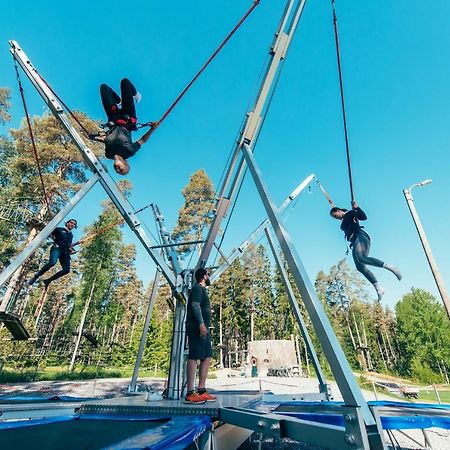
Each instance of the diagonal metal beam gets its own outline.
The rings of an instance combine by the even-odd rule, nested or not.
[[[317,377],[319,381],[319,391],[327,395],[327,399],[329,399],[329,386],[326,381],[326,379],[320,364],[319,359],[315,351],[314,346],[310,337],[297,300],[286,270],[268,229],[266,227],[265,233],[274,258],[280,272],[283,283],[285,287],[290,304],[297,321],[301,333],[306,346],[307,352],[310,357]]]
[[[89,168],[96,174],[98,174],[100,183],[130,228],[135,234],[157,266],[160,268],[163,275],[173,290],[177,292],[181,292],[181,278],[175,276],[159,253],[151,248],[154,244],[145,231],[139,220],[135,214],[132,206],[120,191],[106,169],[83,140],[71,123],[57,99],[24,52],[16,41],[9,41],[11,47],[10,51],[45,102],[51,111],[71,138],[78,149]]]
[[[244,143],[242,150],[257,189],[267,213],[293,278],[297,286],[318,338],[345,402],[349,406],[355,406],[360,408],[366,425],[372,427],[375,423],[375,419],[366,402],[358,385],[321,302],[317,295],[298,254],[275,206],[270,197],[268,189],[263,180],[262,175],[250,148]]]
[[[78,191],[58,213],[15,258],[6,269],[1,272],[0,277],[0,286],[2,286],[13,274],[34,252],[50,235],[57,226],[70,212],[91,189],[99,179],[98,175],[94,174]],[[5,298],[0,305],[0,311],[5,312],[8,308],[8,298]]]
[[[280,73],[281,63],[285,58],[305,6],[306,0],[288,0],[269,52],[271,59],[268,65],[252,110],[247,113],[237,141],[233,150],[231,159],[226,172],[223,183],[218,191],[218,198],[215,209],[216,213],[209,229],[208,235],[196,267],[205,266],[212,250],[223,219],[226,215],[230,204],[235,197],[239,185],[244,173],[245,162],[241,154],[241,148],[245,141],[250,147],[254,147],[263,122],[264,115],[270,105],[270,98],[276,85],[275,81]]]
[[[245,252],[251,243],[257,241],[268,227],[270,227],[270,220],[267,218],[256,228],[246,240],[233,251],[229,257],[225,258],[225,262],[215,270],[210,277],[211,283],[214,283],[226,270],[231,264]],[[310,183],[314,179],[315,175],[311,174],[295,188],[279,207],[278,210],[281,214],[285,210]]]

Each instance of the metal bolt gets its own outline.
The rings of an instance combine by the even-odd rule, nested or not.
[[[345,414],[344,417],[345,422],[350,423],[352,423],[354,421],[354,417],[350,414]]]
[[[350,434],[346,435],[345,435],[344,439],[345,443],[351,445],[355,443],[355,439],[354,435]]]

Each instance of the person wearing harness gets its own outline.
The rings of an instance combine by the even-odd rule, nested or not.
[[[111,88],[105,84],[101,84],[100,89],[101,100],[108,119],[107,130],[105,138],[97,139],[105,143],[105,154],[106,158],[114,160],[114,168],[117,173],[121,175],[127,175],[130,169],[127,159],[135,155],[140,148],[149,138],[152,133],[152,127],[137,141],[132,143],[131,131],[137,131],[137,123],[135,103],[141,101],[141,95],[127,78],[121,79],[121,97]]]
[[[349,211],[343,208],[333,207],[329,214],[336,219],[341,221],[341,228],[344,232],[346,238],[350,243],[350,248],[352,248],[352,254],[356,269],[375,287],[379,302],[384,294],[384,290],[379,284],[376,277],[367,267],[368,265],[383,268],[390,271],[396,276],[398,280],[401,280],[402,276],[398,268],[391,266],[376,258],[369,256],[371,243],[371,239],[369,235],[358,222],[367,220],[367,216],[354,200],[352,203],[352,210]]]
[[[43,281],[46,289],[51,282],[69,273],[70,271],[70,255],[75,252],[72,247],[73,237],[72,230],[77,227],[77,222],[75,219],[71,219],[66,222],[64,227],[56,227],[51,234],[54,241],[50,251],[50,255],[48,263],[43,266],[28,282],[30,286],[34,284],[40,276],[45,273],[59,261],[62,269],[49,278]]]

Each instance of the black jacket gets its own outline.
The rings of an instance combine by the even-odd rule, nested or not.
[[[73,239],[73,233],[62,227],[58,227],[53,230],[52,234],[55,244],[65,253],[69,254]]]
[[[367,220],[367,216],[361,208],[358,207],[346,212],[342,220],[340,228],[344,231],[346,239],[351,242],[355,240],[358,233],[362,228],[359,224],[359,220]]]
[[[104,142],[105,144],[105,154],[106,158],[110,159],[114,159],[114,155],[118,155],[126,159],[127,159],[135,155],[135,154],[140,148],[140,144],[137,142],[133,143],[131,137],[131,133],[126,127],[118,125],[114,125],[108,132]]]

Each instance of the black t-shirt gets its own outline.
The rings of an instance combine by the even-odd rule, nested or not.
[[[187,316],[186,321],[187,325],[199,325],[203,322],[207,328],[210,326],[211,320],[211,309],[209,297],[206,288],[197,282],[192,288],[188,298],[187,311]]]
[[[66,253],[70,253],[70,247],[72,244],[73,238],[73,234],[65,228],[61,227],[58,227],[53,230],[52,235],[55,243],[62,251]]]
[[[367,216],[361,208],[358,207],[346,212],[342,220],[340,228],[344,231],[346,239],[351,242],[354,241],[358,233],[362,228],[359,224],[359,220],[366,220]]]
[[[114,155],[118,155],[126,159],[127,159],[135,155],[135,154],[140,148],[140,144],[137,142],[133,143],[131,137],[131,132],[127,128],[123,126],[115,125],[108,131],[104,142],[105,144],[105,154],[106,158],[110,159],[114,159]]]

